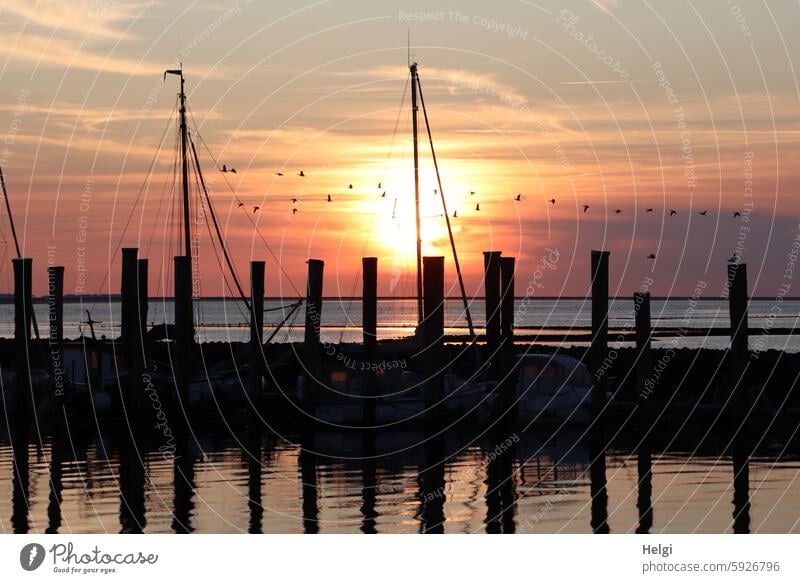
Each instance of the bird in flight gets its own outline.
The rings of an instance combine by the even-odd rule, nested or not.
[[[736,218],[741,216],[741,213],[737,211],[736,210],[733,214],[733,217]]]
[[[298,173],[298,176],[301,177],[305,177],[304,171],[302,170],[301,169]]]
[[[622,213],[622,210],[620,209],[615,209],[614,213],[618,215]]]
[[[590,206],[588,205],[583,205],[583,212],[585,213],[589,210]]]
[[[677,211],[673,210],[670,210],[670,216],[673,216],[677,214]]]
[[[647,213],[652,213],[654,209],[652,208],[648,208],[644,211]]]
[[[469,192],[470,196],[471,196],[477,193],[475,191],[471,191]]]
[[[549,202],[553,205],[555,205],[556,201],[556,199],[554,198],[547,201]]]
[[[522,194],[519,194],[513,199],[518,202],[522,200]]]
[[[253,206],[253,212],[254,214],[261,209],[260,208],[259,206],[255,206],[254,208]]]
[[[332,202],[332,197],[329,193],[327,196],[327,202]]]
[[[284,176],[284,174],[280,172],[276,172],[275,174],[280,177],[280,176]]]
[[[237,209],[238,208],[240,208],[244,206],[244,203],[243,202],[239,202],[238,205]]]
[[[698,213],[698,214],[702,216],[706,216],[708,212],[709,211],[705,210]]]
[[[480,204],[478,203],[477,202],[475,210],[478,211],[480,211]]]
[[[656,259],[656,255],[651,253],[647,257],[647,259]]]

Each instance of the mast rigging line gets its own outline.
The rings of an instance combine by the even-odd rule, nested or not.
[[[303,296],[298,289],[291,278],[283,267],[277,255],[273,250],[248,212],[242,206],[243,213],[253,227],[270,255],[277,264],[279,269],[289,283],[298,298],[302,298]],[[219,170],[220,166],[217,160],[211,152],[209,147],[200,133],[192,112],[188,105],[187,110],[191,118],[195,131],[195,135],[203,146],[211,159],[216,169]],[[229,181],[224,175],[223,179],[236,202],[242,203],[242,201]]]
[[[457,274],[458,281],[465,311],[465,315],[471,337],[475,337],[475,332],[460,265],[447,207],[436,155],[432,137],[432,133],[426,108],[420,80],[418,75],[416,75],[417,84],[429,141],[430,145],[432,158],[437,178],[442,205]]]
[[[194,141],[191,135],[188,135],[188,140],[191,147],[192,156],[200,187],[205,197],[214,228],[222,250],[225,261],[230,271],[236,287],[248,311],[252,311],[250,300],[244,292],[226,246],[219,226],[213,204],[209,195],[201,169]]]

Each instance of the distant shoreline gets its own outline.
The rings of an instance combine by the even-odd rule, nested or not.
[[[100,301],[120,301],[122,297],[118,294],[103,295],[64,295],[64,303],[96,303]],[[573,296],[515,296],[515,300],[531,300],[535,301],[544,300],[549,301],[558,300],[591,301],[591,297]],[[664,300],[693,300],[702,302],[707,301],[725,301],[725,297],[706,297],[694,298],[690,296],[652,296],[651,299],[655,301]],[[323,301],[350,301],[361,300],[362,296],[324,296]],[[377,296],[379,301],[407,301],[416,300],[415,296]],[[227,296],[205,296],[197,299],[204,301],[240,301],[239,298]],[[297,301],[298,297],[265,296],[265,301],[284,301],[290,303]],[[0,294],[0,304],[13,304],[13,294]],[[748,299],[752,301],[774,301],[776,297],[768,296],[755,296]],[[172,296],[150,296],[149,301],[172,301]],[[632,300],[632,295],[610,296],[610,300]],[[32,303],[47,303],[48,296],[35,296]],[[800,301],[800,297],[785,297],[782,301]],[[446,298],[449,301],[461,301],[460,295]],[[485,296],[474,296],[472,300],[484,300]]]

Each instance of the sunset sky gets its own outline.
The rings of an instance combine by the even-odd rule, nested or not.
[[[414,235],[409,92],[400,111],[407,76],[408,33],[419,68],[450,213],[469,292],[481,294],[482,251],[496,249],[518,258],[517,295],[584,295],[588,289],[590,249],[611,250],[611,293],[631,294],[649,277],[655,295],[690,295],[699,280],[707,283],[710,297],[722,293],[726,262],[735,252],[748,264],[751,289],[755,295],[774,297],[791,278],[792,244],[800,234],[800,86],[798,81],[800,4],[795,1],[535,1],[248,1],[0,0],[0,136],[0,158],[25,254],[35,259],[34,293],[45,293],[47,260],[66,266],[66,293],[118,291],[119,255],[108,268],[118,245],[136,247],[151,260],[151,293],[171,293],[169,266],[178,240],[171,220],[177,77],[162,78],[163,70],[184,63],[191,114],[213,157],[238,172],[222,174],[199,142],[201,163],[227,240],[244,282],[250,259],[267,259],[267,295],[292,295],[305,285],[305,260],[312,256],[326,261],[325,295],[358,294],[360,257],[379,256],[380,294],[413,294]],[[447,256],[448,285],[455,276],[426,140],[420,143],[424,253]],[[220,295],[226,291],[206,225],[198,225],[203,295]],[[9,291],[13,243],[3,208],[1,291]],[[787,295],[800,296],[800,280]]]

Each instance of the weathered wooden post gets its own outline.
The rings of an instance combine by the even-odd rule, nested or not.
[[[324,261],[309,258],[308,263],[307,297],[306,305],[303,362],[305,370],[305,382],[303,396],[304,407],[307,413],[313,414],[314,403],[320,380],[321,371],[320,336],[322,308]]]
[[[65,385],[65,378],[63,348],[63,296],[64,266],[49,266],[48,271],[48,298],[49,328],[48,343],[53,402],[54,422],[57,427],[63,417],[63,408]]]
[[[424,368],[426,403],[426,419],[435,425],[441,418],[441,411],[444,394],[443,378],[444,362],[444,257],[423,257],[423,308],[424,312],[423,329]]]
[[[591,252],[592,326],[592,338],[590,350],[590,365],[593,381],[590,399],[592,418],[589,443],[592,516],[591,525],[594,533],[608,533],[606,465],[605,454],[606,449],[603,417],[606,395],[608,367],[608,299],[609,278],[608,271],[609,252],[605,251],[593,251]]]
[[[142,361],[146,362],[147,355],[145,349],[145,339],[147,331],[147,322],[149,306],[149,264],[148,259],[138,259],[137,264],[137,279],[138,287],[136,300],[137,302],[138,328],[140,335]]]
[[[138,248],[122,248],[121,293],[121,339],[128,366],[131,367],[134,347],[138,339],[139,320],[138,307]]]
[[[515,371],[514,324],[515,266],[515,257],[500,257],[501,300],[500,311],[502,354],[502,359],[501,377],[502,381],[501,392],[502,409],[504,413],[508,411],[515,399],[516,394]]]
[[[176,358],[174,366],[174,371],[177,389],[177,398],[183,413],[182,417],[188,422],[189,416],[188,386],[194,345],[192,294],[192,268],[190,256],[175,256],[174,261],[175,295],[174,303],[175,339],[175,350]]]
[[[135,416],[138,412],[141,401],[138,397],[139,389],[139,376],[142,365],[140,359],[138,347],[141,340],[138,300],[139,289],[138,282],[138,248],[122,248],[122,257],[121,282],[120,288],[121,296],[121,317],[120,324],[121,332],[120,336],[122,353],[128,375],[124,388],[120,382],[120,388],[123,396],[124,410],[126,414]],[[119,370],[117,370],[117,379],[119,380]]]
[[[364,390],[363,401],[364,409],[364,422],[367,427],[375,425],[376,371],[373,367],[377,367],[377,267],[378,259],[374,257],[364,257],[362,261],[363,281],[362,304],[362,319],[365,371],[363,382]]]
[[[15,315],[14,344],[16,381],[14,402],[15,406],[12,443],[14,472],[12,490],[12,527],[15,533],[27,533],[29,525],[28,519],[29,507],[29,457],[27,440],[30,420],[33,409],[33,401],[31,391],[31,359],[32,294],[32,258],[18,258],[12,260],[14,277],[14,297]]]
[[[501,311],[500,307],[501,287],[500,275],[501,251],[486,251],[484,255],[484,283],[486,334],[486,340],[490,357],[496,360],[501,336]]]
[[[749,407],[747,395],[746,371],[749,359],[748,318],[748,301],[746,264],[735,263],[728,266],[729,305],[731,336],[731,348],[729,354],[731,381],[733,385],[730,402],[731,410],[729,416],[732,433],[734,496],[734,516],[733,528],[735,533],[749,533],[749,466],[750,446],[747,428],[747,412]]]
[[[248,396],[254,412],[258,411],[261,403],[262,385],[264,372],[263,333],[264,321],[265,261],[251,261],[251,295],[250,300],[251,304],[250,325],[250,369],[248,381]]]
[[[639,526],[636,533],[648,534],[653,523],[652,502],[652,460],[650,438],[653,420],[653,408],[652,401],[654,397],[651,376],[652,370],[650,293],[634,293],[637,355],[636,366],[636,377],[638,396],[638,419],[640,431],[637,450],[638,494],[637,505],[639,513]]]

